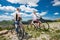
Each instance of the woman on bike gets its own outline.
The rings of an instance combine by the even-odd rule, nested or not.
[[[18,34],[18,29],[20,22],[22,18],[21,17],[19,8],[17,8],[15,14],[14,18],[15,24],[16,31]]]
[[[32,23],[34,23],[38,26],[40,26],[41,23],[39,19],[41,18],[36,14],[35,10],[32,14]]]

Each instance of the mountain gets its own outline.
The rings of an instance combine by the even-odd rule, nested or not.
[[[60,19],[57,19],[54,21],[59,22],[60,22]]]
[[[53,22],[53,20],[51,20],[40,18],[39,20],[42,22]]]
[[[9,21],[11,20],[8,21],[4,20],[0,22],[0,25],[9,25],[14,24],[14,21],[13,20]],[[39,20],[44,23],[45,22],[60,22],[60,19],[52,20],[51,20],[40,18]],[[23,24],[30,24],[32,20],[27,20],[29,21],[22,21]]]

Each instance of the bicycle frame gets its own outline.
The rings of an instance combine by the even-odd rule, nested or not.
[[[37,22],[39,23],[34,23],[32,20],[31,25],[34,25],[35,28],[39,28],[40,26],[39,22],[41,21]]]

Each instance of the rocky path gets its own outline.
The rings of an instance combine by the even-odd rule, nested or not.
[[[8,34],[2,35],[2,36],[6,37],[7,40],[18,40],[18,38],[16,32],[13,32],[13,34],[10,32],[6,33]]]

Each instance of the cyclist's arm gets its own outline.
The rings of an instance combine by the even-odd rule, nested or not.
[[[40,20],[42,17],[42,16],[38,14],[37,16]]]

